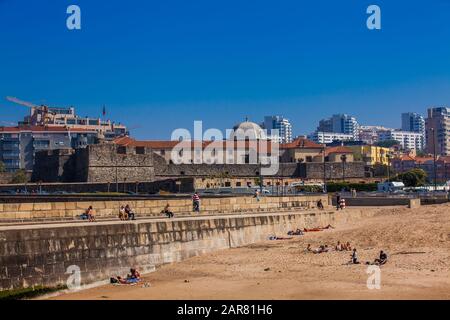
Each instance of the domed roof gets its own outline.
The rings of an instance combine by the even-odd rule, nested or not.
[[[257,124],[253,122],[249,121],[244,121],[234,126],[233,129],[234,130],[230,136],[230,140],[267,140],[267,137],[265,131]]]

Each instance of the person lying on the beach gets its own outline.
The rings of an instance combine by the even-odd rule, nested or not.
[[[303,235],[303,232],[299,229],[294,230],[296,231],[290,231],[286,234],[291,235]]]
[[[310,245],[308,245],[307,250],[308,251],[313,252],[311,253],[317,254],[324,253],[329,251],[329,249],[328,245],[321,245],[316,249],[311,249]]]
[[[269,236],[269,240],[289,240],[293,238],[288,238],[273,236]]]
[[[334,228],[334,226],[333,228],[330,224],[325,227],[308,228],[304,228],[303,232],[313,232],[322,231],[326,229]]]

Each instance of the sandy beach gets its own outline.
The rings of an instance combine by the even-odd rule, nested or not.
[[[374,211],[373,217],[335,225],[333,229],[308,233],[302,236],[295,236],[290,240],[269,240],[244,247],[225,250],[160,267],[155,272],[144,275],[141,283],[134,286],[123,286],[107,285],[72,293],[63,294],[50,299],[86,299],[91,300],[122,299],[450,299],[450,204],[426,206],[416,209],[400,208],[368,208]],[[314,254],[305,250],[309,243],[314,248],[322,244],[335,245],[338,240],[345,242],[349,241],[359,252],[360,265],[347,265],[351,252],[334,251],[320,254]],[[378,255],[380,250],[385,250],[389,256],[389,262],[381,268],[381,288],[369,290],[367,286],[368,277],[366,261],[373,261]],[[280,237],[287,237],[287,234],[276,234]],[[151,286],[143,286],[147,282]]]

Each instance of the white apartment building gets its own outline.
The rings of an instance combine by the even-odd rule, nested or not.
[[[378,133],[378,137],[379,141],[394,140],[398,141],[402,148],[408,150],[415,151],[419,151],[424,149],[425,143],[425,138],[422,133],[406,131],[396,130],[391,129],[384,131],[380,130]]]
[[[326,132],[316,131],[314,132],[308,136],[308,139],[320,144],[326,144],[331,143],[335,141],[350,141],[354,140],[354,135],[352,134],[348,134],[332,132]]]
[[[274,135],[271,130],[278,130],[278,136],[277,138],[279,143],[288,143],[292,142],[292,126],[289,120],[281,116],[264,116],[264,122],[263,126],[267,131],[267,135],[273,139]]]

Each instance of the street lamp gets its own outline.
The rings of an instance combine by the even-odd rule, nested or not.
[[[431,128],[433,145],[433,151],[434,155],[433,162],[434,183],[434,191],[437,191],[437,183],[436,166],[436,161],[437,157],[436,152],[435,129],[433,128]]]
[[[344,183],[345,181],[345,165],[347,158],[347,157],[344,153],[340,158],[342,162],[342,174],[343,172],[342,177]]]
[[[325,153],[325,143],[323,146],[323,151],[322,149],[323,153],[323,193],[327,193],[326,178],[326,170]]]
[[[386,155],[387,161],[387,167],[388,183],[390,180],[390,160],[391,156],[388,152]]]

